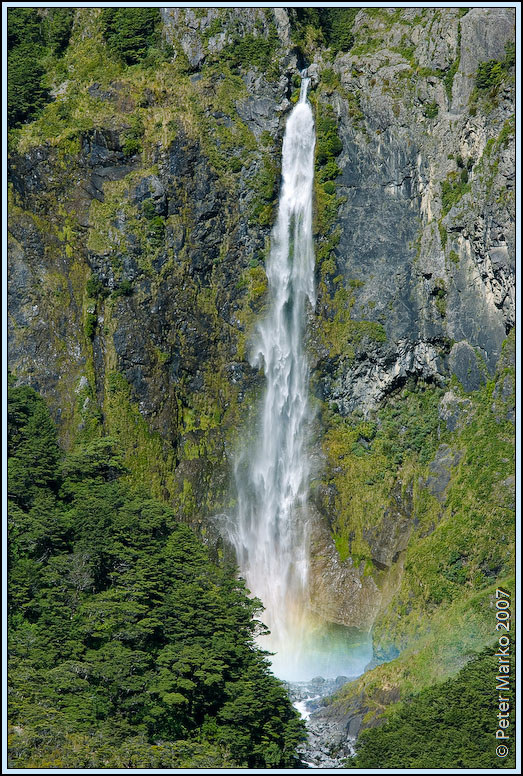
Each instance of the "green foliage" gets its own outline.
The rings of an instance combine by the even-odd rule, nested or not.
[[[265,655],[256,648],[253,638],[261,626],[254,617],[261,607],[258,601],[250,599],[231,566],[217,567],[189,527],[176,521],[172,512],[141,489],[131,490],[122,475],[126,472],[114,440],[99,437],[74,448],[60,465],[56,433],[42,399],[29,388],[15,388],[11,378],[8,410],[9,468],[9,606],[11,713],[12,718],[11,759],[15,767],[111,765],[122,767],[223,765],[290,768],[297,764],[296,745],[304,738],[303,726],[282,685],[270,674]]]
[[[319,8],[321,25],[328,45],[336,51],[349,51],[353,43],[354,39],[352,32],[354,21],[359,9],[357,8]]]
[[[157,248],[163,245],[165,233],[165,219],[161,216],[156,215],[149,220],[148,228],[146,233],[146,237],[152,247]]]
[[[514,331],[504,344],[502,359],[495,378],[476,393],[454,397],[460,408],[455,432],[439,416],[444,390],[428,386],[417,394],[405,389],[377,412],[375,436],[365,445],[359,418],[331,418],[324,448],[328,458],[329,490],[337,495],[329,510],[338,516],[333,528],[337,545],[358,561],[370,557],[366,536],[378,536],[392,524],[380,517],[397,510],[400,498],[406,513],[414,522],[403,562],[401,585],[375,623],[373,632],[375,653],[392,660],[369,672],[340,692],[339,707],[345,709],[354,702],[369,709],[365,722],[373,724],[389,711],[392,698],[416,692],[457,673],[472,653],[493,641],[494,597],[497,586],[513,591],[514,545],[514,426],[509,413],[514,404]],[[428,480],[438,474],[430,464],[440,443],[450,446],[449,483],[436,497]],[[372,573],[377,585],[387,591],[390,578],[375,569]],[[496,720],[491,718],[492,738]],[[413,445],[420,453],[412,455]]]
[[[332,297],[328,299],[323,297],[324,312],[327,319],[323,321],[320,335],[324,347],[328,348],[330,358],[339,357],[353,359],[357,350],[365,347],[369,342],[382,343],[386,341],[386,333],[383,325],[375,321],[355,320],[350,316],[354,303],[354,297],[352,293],[355,283],[351,281],[349,290],[339,282]],[[341,281],[341,277],[337,280]]]
[[[451,172],[441,184],[442,202],[442,216],[445,216],[455,204],[457,204],[466,193],[470,192],[470,185],[468,182],[468,174],[465,181],[462,179],[461,175],[456,172]]]
[[[515,115],[513,115],[508,119],[506,120],[501,131],[500,135],[498,136],[497,143],[498,147],[506,147],[514,136],[515,132]]]
[[[343,200],[336,195],[335,179],[340,175],[341,171],[336,161],[336,157],[341,153],[342,143],[338,133],[338,125],[332,106],[318,102],[316,112],[315,180],[315,214],[314,233],[319,235],[320,243],[318,247],[318,261],[328,260],[332,251],[339,239],[339,233],[330,233],[336,221],[339,207]]]
[[[444,318],[446,314],[446,303],[447,291],[444,280],[441,278],[436,278],[433,289],[432,294],[434,299],[435,305],[439,313]]]
[[[409,699],[387,719],[384,725],[363,731],[356,744],[356,755],[345,762],[347,767],[367,769],[394,768],[398,769],[455,768],[481,769],[514,767],[514,736],[503,742],[509,745],[509,756],[501,760],[496,754],[495,732],[499,702],[495,676],[499,673],[499,664],[494,645],[474,656],[454,678],[428,689]],[[506,732],[514,728],[514,689],[501,694],[510,704],[510,726]],[[515,668],[513,643],[510,665],[513,677]]]
[[[280,43],[275,25],[271,23],[267,36],[248,34],[241,37],[237,36],[234,40],[223,49],[220,56],[224,57],[232,68],[244,68],[255,67],[262,70],[267,71],[273,62]]]
[[[515,46],[513,42],[506,45],[506,54],[502,61],[491,60],[479,63],[475,79],[475,85],[478,90],[487,90],[497,87],[507,76],[509,72],[515,65]]]
[[[68,45],[73,23],[74,15],[74,8],[48,8],[43,23],[45,37],[47,44],[54,53],[58,55],[63,54]]]
[[[317,137],[316,146],[316,160],[319,165],[323,165],[330,161],[340,153],[342,149],[342,144],[338,134],[338,127],[337,122],[332,110],[325,106],[318,114],[316,118],[316,133]]]
[[[349,51],[354,41],[352,30],[358,8],[295,8],[290,10],[291,33],[294,43],[305,53],[310,53],[311,44],[322,42],[334,51]]]
[[[7,8],[7,30],[8,52],[18,45],[42,44],[42,17],[36,8],[29,8],[19,7],[19,8]]]
[[[331,94],[335,89],[340,87],[341,84],[339,76],[332,68],[325,68],[321,74],[321,83],[322,87],[327,94]]]
[[[493,109],[496,103],[496,99],[501,85],[507,81],[509,77],[513,76],[513,70],[515,63],[515,44],[512,42],[508,42],[505,48],[505,57],[501,60],[491,60],[479,63],[475,79],[475,88],[471,96],[470,105],[471,115],[474,115],[479,104],[487,112]]]
[[[438,103],[435,101],[431,101],[433,102],[428,103],[424,108],[423,114],[426,118],[433,119],[438,115],[439,109]]]
[[[475,79],[475,84],[478,89],[489,89],[500,84],[503,78],[504,74],[502,63],[495,60],[490,60],[485,62],[481,62],[478,66]]]
[[[93,299],[105,299],[110,293],[109,289],[105,286],[99,277],[93,274],[87,282],[86,286],[86,290],[87,296]]]
[[[125,131],[122,149],[126,157],[130,157],[142,152],[142,141],[145,131],[142,118],[139,114],[136,114],[131,117],[130,123],[130,127]]]
[[[43,83],[45,71],[38,58],[35,54],[35,47],[27,42],[18,46],[8,54],[8,123],[10,127],[15,127],[36,117],[49,99],[49,92]]]
[[[133,292],[133,286],[130,280],[123,279],[119,284],[112,292],[112,297],[115,298],[122,296],[130,296]]]
[[[84,332],[87,339],[92,340],[94,337],[96,329],[98,322],[98,318],[96,312],[87,312],[84,325]]]
[[[435,617],[439,607],[460,604],[464,612],[468,606],[467,633],[485,644],[482,628],[488,633],[492,632],[491,613],[487,606],[473,611],[471,599],[511,573],[513,554],[513,487],[510,483],[514,458],[514,426],[506,417],[514,398],[509,395],[504,400],[500,395],[500,385],[506,391],[514,377],[512,368],[500,371],[495,383],[489,382],[480,391],[469,395],[467,402],[462,405],[462,427],[449,437],[439,426],[433,436],[435,443],[448,442],[454,450],[461,451],[461,464],[450,469],[451,476],[445,493],[438,502],[424,486],[425,472],[414,493],[413,510],[418,522],[417,534],[411,538],[407,552],[402,583],[388,613],[382,615],[375,626],[375,643],[402,646],[419,632],[422,619]],[[448,628],[449,613],[444,608],[439,619],[443,635]],[[454,637],[463,640],[460,623],[463,614],[457,613],[454,622],[460,633]],[[496,536],[505,536],[504,541],[493,541]],[[435,632],[437,627],[428,625]]]
[[[68,44],[74,15],[74,9],[48,9],[44,17],[36,8],[8,8],[8,124],[11,129],[37,117],[50,98],[50,93],[45,83],[46,72],[43,62],[47,53],[62,55]]]
[[[158,27],[160,22],[160,13],[158,8],[132,7],[123,8],[113,7],[102,9],[102,24],[103,34],[109,49],[113,52],[128,65],[132,65],[143,60],[146,56],[149,50],[159,39]]]
[[[502,59],[504,69],[508,71],[510,68],[515,66],[516,56],[515,45],[515,41],[511,41],[506,44],[505,49],[505,56],[503,60]]]
[[[413,383],[404,388],[400,395],[394,398],[378,412],[379,432],[373,446],[387,457],[393,467],[401,466],[411,453],[415,453],[422,464],[428,462],[434,453],[439,441],[439,429],[438,402],[442,394],[440,390]]]
[[[443,249],[445,249],[447,242],[448,238],[448,234],[445,226],[440,219],[438,222],[438,229],[440,237],[441,244]]]
[[[450,67],[445,71],[442,78],[447,94],[449,101],[452,99],[452,93],[454,78],[459,68],[460,60],[460,55],[454,61]]]
[[[277,166],[273,160],[269,155],[264,155],[261,167],[253,180],[253,186],[255,193],[251,207],[250,214],[250,219],[260,225],[265,227],[271,225],[273,217],[273,212],[277,196],[278,170]]]
[[[412,384],[405,388],[376,413],[372,419],[364,422],[359,417],[344,417],[330,413],[327,417],[327,431],[324,438],[323,447],[328,462],[327,473],[329,490],[336,495],[329,511],[335,516],[332,529],[338,549],[343,548],[342,560],[349,555],[356,561],[370,560],[371,555],[366,536],[372,531],[379,531],[383,517],[394,505],[394,492],[398,481],[406,479],[413,465],[427,462],[433,454],[438,444],[439,426],[438,403],[441,393],[426,386]]]

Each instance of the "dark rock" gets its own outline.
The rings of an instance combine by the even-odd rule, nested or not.
[[[471,391],[478,390],[486,381],[485,375],[480,369],[478,365],[478,356],[472,347],[467,342],[464,341],[454,344],[449,356],[449,368],[452,374],[456,376],[466,391]]]
[[[442,503],[445,498],[445,491],[450,481],[452,468],[457,466],[463,456],[463,452],[454,450],[446,444],[441,444],[437,449],[435,458],[429,465],[430,474],[425,483],[425,487]]]
[[[453,391],[447,391],[442,398],[438,412],[439,417],[445,422],[448,431],[454,431],[466,424],[471,420],[470,413],[472,406],[471,400],[459,398]]]

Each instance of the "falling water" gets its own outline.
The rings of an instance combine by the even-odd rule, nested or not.
[[[308,369],[304,349],[304,324],[306,299],[314,306],[314,255],[312,237],[312,203],[315,137],[312,111],[307,99],[308,78],[303,78],[299,101],[288,118],[282,150],[282,180],[277,220],[272,235],[271,249],[266,268],[269,288],[270,310],[264,321],[259,324],[252,363],[264,369],[266,385],[256,446],[237,462],[238,513],[232,538],[236,547],[240,569],[250,589],[265,605],[264,620],[272,634],[263,641],[264,647],[277,653],[273,662],[274,672],[285,672],[284,665],[296,652],[303,635],[308,573],[307,501],[308,461],[305,449],[308,414]]]
[[[290,681],[309,679],[320,672],[328,676],[346,672],[345,637],[316,629],[308,613],[308,514],[307,510],[309,462],[306,448],[310,415],[308,400],[309,373],[304,346],[306,306],[315,304],[312,210],[315,134],[312,110],[307,100],[308,78],[302,77],[300,98],[287,120],[282,152],[282,179],[277,220],[272,233],[271,249],[266,268],[269,288],[269,312],[258,327],[251,363],[264,370],[266,385],[254,446],[244,450],[236,462],[235,473],[239,506],[228,535],[235,547],[241,573],[252,593],[260,598],[265,608],[263,618],[271,634],[260,638],[260,646],[275,653],[271,663],[275,674]],[[339,659],[339,643],[344,659]]]

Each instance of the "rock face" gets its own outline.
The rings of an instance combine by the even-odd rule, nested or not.
[[[360,629],[366,631],[370,630],[381,604],[381,594],[372,577],[363,575],[363,569],[356,567],[351,558],[341,561],[331,536],[323,524],[318,514],[313,520],[314,529],[311,540],[311,573],[310,608],[312,613],[328,621]]]
[[[132,470],[178,510],[181,518],[197,523],[205,537],[219,545],[212,518],[230,505],[229,476],[239,429],[255,422],[251,409],[263,379],[248,363],[249,332],[265,301],[266,281],[263,267],[277,185],[282,133],[303,57],[292,45],[290,16],[285,9],[172,9],[162,9],[165,36],[175,49],[170,71],[146,81],[121,73],[108,84],[84,83],[96,117],[66,138],[24,130],[17,150],[10,156],[9,313],[9,361],[18,379],[39,389],[50,402],[67,445],[94,424],[122,438]],[[336,234],[328,283],[350,293],[350,321],[377,327],[385,336],[360,338],[349,355],[327,342],[312,365],[317,397],[344,417],[356,412],[364,418],[410,379],[448,388],[439,410],[449,432],[467,424],[468,401],[449,390],[448,381],[457,379],[466,392],[477,390],[493,374],[504,339],[514,323],[514,86],[509,76],[491,92],[474,88],[479,62],[504,59],[515,28],[513,8],[457,8],[357,14],[354,24],[355,47],[330,61],[321,45],[314,43],[311,98],[317,110],[331,106],[341,144],[335,188],[341,202],[326,237]],[[311,608],[328,620],[368,630],[399,584],[413,522],[408,494],[398,489],[379,522],[371,514],[365,536],[376,577],[358,557],[341,561],[331,535],[328,498],[319,499],[313,530]],[[444,491],[449,468],[457,464],[459,452],[440,447],[426,485],[438,498]],[[246,59],[230,67],[230,48],[257,37],[267,46],[267,71]],[[75,28],[78,41],[85,41],[97,11],[79,9]],[[310,314],[311,328],[320,328],[333,314],[319,308]],[[142,147],[131,147],[134,114],[142,120]],[[79,82],[56,90],[62,100],[72,99]]]
[[[510,87],[506,87],[489,116],[470,110],[469,104],[479,60],[502,60],[513,32],[513,13],[508,9],[474,9],[458,19],[457,10],[432,15],[432,22],[417,27],[412,39],[415,44],[410,61],[427,68],[456,69],[449,95],[438,78],[428,77],[425,82],[413,84],[412,70],[395,48],[403,25],[393,25],[385,37],[379,24],[359,15],[355,20],[383,39],[383,50],[356,58],[350,53],[333,63],[343,87],[360,101],[360,111],[355,120],[351,102],[335,92],[330,99],[338,115],[343,151],[338,160],[340,166],[339,191],[347,198],[340,211],[341,236],[337,250],[337,266],[347,280],[361,281],[355,292],[354,314],[385,325],[387,344],[359,354],[354,364],[335,379],[325,378],[324,390],[345,412],[373,407],[385,395],[412,375],[434,381],[453,373],[468,391],[478,388],[484,379],[480,364],[492,375],[505,337],[514,322],[514,219],[506,203],[514,184],[514,149],[497,140],[505,124],[514,114]],[[458,200],[451,207],[445,192],[452,187]],[[498,159],[491,164],[487,155],[494,144]],[[434,118],[427,117],[427,105],[433,106]]]

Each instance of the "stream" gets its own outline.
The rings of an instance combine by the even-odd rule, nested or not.
[[[345,731],[331,721],[326,720],[314,713],[323,707],[322,700],[337,691],[346,683],[356,678],[356,676],[339,676],[334,679],[325,679],[321,677],[316,677],[309,681],[291,682],[286,682],[287,689],[294,706],[306,723],[308,734],[308,740],[299,749],[303,768],[343,768],[345,759],[353,753],[353,740],[347,738]]]

